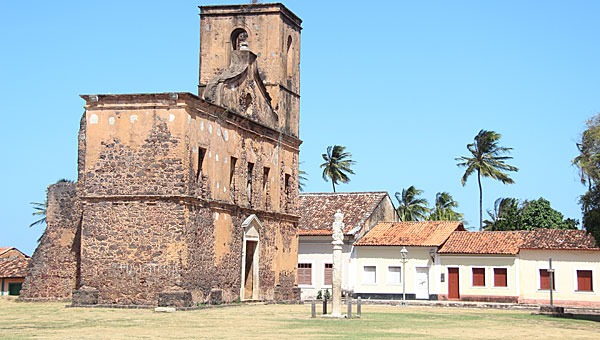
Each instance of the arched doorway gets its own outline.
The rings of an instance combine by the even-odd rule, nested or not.
[[[260,241],[259,232],[262,228],[262,224],[256,215],[252,214],[242,223],[243,239],[241,262],[241,276],[240,299],[243,300],[259,300],[259,239]]]

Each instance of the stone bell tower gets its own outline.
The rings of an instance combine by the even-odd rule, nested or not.
[[[232,62],[237,58],[233,56],[235,50],[248,50],[255,55],[259,76],[271,99],[271,105],[277,117],[275,129],[298,138],[299,132],[300,65],[300,51],[301,19],[281,4],[247,4],[237,5],[201,6],[200,37],[199,96],[203,96],[205,90],[210,81],[230,68]]]

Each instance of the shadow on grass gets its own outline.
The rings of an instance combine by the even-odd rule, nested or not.
[[[600,315],[598,314],[572,314],[566,318],[581,320],[591,321],[600,322]],[[559,317],[561,316],[556,316]]]

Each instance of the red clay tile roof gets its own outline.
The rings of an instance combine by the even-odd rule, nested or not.
[[[16,259],[0,259],[0,277],[5,278],[26,277],[26,269],[29,262],[30,258],[18,258]]]
[[[364,235],[355,245],[360,246],[441,246],[451,234],[457,230],[464,230],[462,222],[444,221],[424,221],[420,222],[380,222]]]
[[[444,254],[497,254],[516,255],[519,251],[519,249],[523,242],[527,231],[486,231],[480,232],[459,231],[452,233],[446,242],[437,253]]]
[[[536,229],[536,230],[529,232],[521,248],[522,249],[545,249],[558,250],[562,249],[573,250],[600,250],[596,244],[595,240],[591,234],[584,230],[567,230],[545,229]]]
[[[13,247],[0,247],[0,255],[1,255],[7,251],[11,249],[13,249]]]
[[[299,195],[300,203],[299,216],[300,214],[299,229],[299,235],[331,235],[334,219],[333,215],[339,208],[344,215],[343,221],[345,225],[344,234],[348,234],[353,229],[362,225],[366,219],[370,217],[373,212],[380,202],[387,196],[387,192],[351,192],[349,193],[304,193]]]
[[[445,244],[438,252],[442,254],[495,254],[516,255],[520,249],[572,250],[600,250],[596,245],[593,237],[583,230],[536,229],[532,231],[511,231],[455,232],[450,236]]]

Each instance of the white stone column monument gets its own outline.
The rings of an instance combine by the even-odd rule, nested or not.
[[[334,215],[335,220],[333,224],[333,233],[332,237],[333,253],[332,288],[332,317],[342,317],[341,311],[342,311],[341,289],[342,283],[342,257],[343,235],[343,230],[344,226],[343,219],[343,215],[339,209]]]

